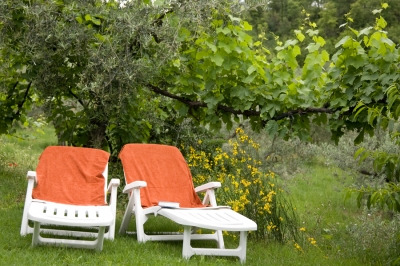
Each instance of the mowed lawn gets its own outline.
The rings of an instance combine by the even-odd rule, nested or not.
[[[56,138],[52,127],[45,127],[42,133],[27,129],[20,132],[21,138],[4,136],[0,136],[0,243],[0,265],[192,265],[241,265],[237,257],[222,257],[194,256],[189,260],[183,260],[182,255],[182,242],[150,242],[139,244],[134,235],[120,236],[118,231],[126,202],[126,196],[122,194],[123,181],[119,189],[116,237],[114,241],[105,240],[102,252],[96,252],[91,250],[45,246],[31,248],[31,234],[22,238],[19,234],[27,183],[25,177],[28,170],[35,170],[39,156],[45,147],[56,144]],[[249,240],[248,244],[246,265],[368,265],[385,264],[390,258],[386,255],[367,250],[363,251],[358,248],[360,244],[350,229],[366,217],[366,213],[356,207],[354,198],[344,202],[345,188],[353,182],[352,178],[334,167],[329,168],[320,165],[306,166],[307,171],[283,181],[286,189],[291,196],[299,214],[302,231],[305,240],[300,249],[295,247],[294,242],[278,243],[271,240],[259,241]],[[175,225],[165,220],[160,221],[150,220],[148,226],[160,228],[177,229]],[[227,237],[226,242],[227,247],[235,247],[237,240]],[[211,242],[193,242],[194,246],[215,245]],[[314,245],[310,244],[309,238],[315,239]],[[373,241],[382,242],[378,235]],[[110,176],[110,178],[121,178],[121,176]],[[372,252],[370,255],[364,252]]]

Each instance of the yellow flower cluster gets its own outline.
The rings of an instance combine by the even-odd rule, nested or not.
[[[296,250],[301,251],[302,251],[302,250],[301,246],[297,243],[294,243],[294,246]]]
[[[277,226],[275,225],[271,222],[270,223],[267,227],[268,232],[269,231],[272,231],[273,229],[277,229]]]
[[[276,214],[275,209],[283,206],[277,206],[276,195],[282,191],[275,186],[275,174],[270,171],[266,171],[262,169],[263,165],[258,152],[260,145],[255,142],[239,127],[236,131],[236,139],[232,139],[222,148],[219,147],[210,152],[206,152],[201,150],[197,150],[191,146],[186,154],[187,160],[193,176],[193,180],[196,186],[206,182],[216,180],[223,184],[222,189],[217,190],[217,198],[220,205],[229,205],[233,210],[241,213],[257,222],[259,229],[256,234],[264,235],[269,233],[279,232],[279,223],[285,223],[283,217],[271,217]],[[206,144],[199,140],[197,144]]]
[[[316,246],[316,240],[314,238],[310,237],[309,236],[308,240],[312,245]]]

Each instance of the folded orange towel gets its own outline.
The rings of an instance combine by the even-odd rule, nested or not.
[[[159,201],[164,201],[179,202],[180,207],[204,207],[200,199],[194,189],[191,173],[189,168],[182,154],[176,147],[164,145],[152,144],[128,144],[124,146],[119,155],[123,165],[125,175],[125,179],[127,184],[137,181],[147,181],[147,187],[141,189],[141,201],[143,207],[157,206]]]
[[[37,185],[33,191],[32,198],[37,199],[65,204],[82,205],[106,205],[105,188],[106,180],[102,174],[108,162],[109,156],[107,152],[96,149],[75,147],[59,146],[51,146],[46,148],[39,158],[39,163],[36,170],[37,174]]]

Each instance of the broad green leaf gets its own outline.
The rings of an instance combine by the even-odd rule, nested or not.
[[[81,16],[77,17],[76,16],[76,21],[80,24],[84,23],[83,22],[83,20]]]
[[[386,3],[382,3],[381,5],[383,9],[385,9],[389,7],[390,6]]]
[[[287,48],[287,47],[296,45],[298,42],[297,40],[287,40],[285,43],[283,48]]]
[[[251,83],[254,79],[256,77],[257,73],[252,73],[254,74],[249,75],[241,81],[243,81],[243,82],[247,84]]]
[[[98,40],[102,42],[104,42],[106,40],[105,36],[102,35],[98,33],[95,34],[95,35]]]
[[[316,36],[314,35],[318,35],[319,31],[318,30],[314,30],[310,29],[305,32],[311,37]]]
[[[313,39],[316,43],[320,44],[321,48],[322,47],[324,46],[326,42],[325,42],[324,38],[323,38],[320,36],[314,36]]]
[[[210,57],[210,53],[211,52],[207,51],[201,50],[203,51],[199,51],[196,55],[196,60],[201,60],[201,59]]]
[[[368,27],[363,29],[359,32],[358,36],[365,35],[369,35],[371,31],[373,28],[374,27]]]
[[[221,48],[228,54],[230,54],[232,52],[234,44],[230,43],[223,42],[219,42],[217,46],[219,47],[217,48]]]
[[[278,123],[274,120],[269,120],[266,125],[265,129],[267,133],[271,136],[274,136],[278,131],[279,127]]]
[[[337,44],[336,42],[335,48],[337,48],[341,46],[346,43],[349,39],[352,39],[348,36],[343,37]]]
[[[244,30],[249,31],[253,30],[252,29],[252,27],[247,21],[243,21],[243,24],[242,22]]]
[[[318,43],[311,43],[305,48],[310,52],[308,53],[312,53],[316,51],[320,48],[320,44]]]
[[[233,88],[230,94],[231,97],[237,97],[241,100],[245,100],[249,96],[249,92],[247,88],[241,86],[237,86]]]
[[[210,60],[216,64],[218,66],[222,66],[223,62],[224,62],[224,58],[218,53],[210,57]]]
[[[356,30],[350,27],[347,27],[357,36],[359,36],[359,32]]]
[[[233,16],[229,14],[228,16],[231,20],[233,22],[239,22],[242,20],[240,18],[234,17]]]
[[[101,26],[101,20],[94,17],[93,17],[91,21],[92,21],[92,23],[99,26],[100,24]]]
[[[189,30],[187,28],[183,27],[181,29],[180,27],[179,34],[179,40],[183,41],[184,40],[188,39],[189,38],[191,34]]]
[[[297,38],[301,43],[305,38],[305,37],[303,33],[299,30],[295,30],[294,32],[295,32]]]
[[[380,17],[376,19],[376,21],[377,25],[383,29],[387,26],[387,22],[385,20],[381,15]]]
[[[208,47],[215,53],[217,51],[217,47],[213,44],[208,42],[205,42]]]
[[[372,12],[374,15],[378,13],[381,13],[382,9],[374,9],[376,10],[372,10]]]
[[[231,30],[227,27],[223,27],[225,28],[217,28],[216,31],[218,33],[224,33],[222,34],[227,35],[231,33]]]
[[[257,68],[253,65],[251,65],[247,70],[247,74],[249,75],[253,73],[253,72],[257,70]]]

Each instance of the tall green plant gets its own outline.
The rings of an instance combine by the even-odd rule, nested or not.
[[[233,210],[239,212],[253,220],[257,223],[258,227],[257,231],[250,234],[258,239],[271,238],[283,242],[290,240],[298,240],[299,224],[297,215],[288,196],[279,183],[279,178],[272,172],[267,170],[263,164],[263,160],[258,152],[259,144],[250,139],[241,128],[237,128],[235,139],[229,141],[227,145],[222,148],[217,148],[212,151],[196,150],[192,147],[187,147],[189,151],[186,156],[193,175],[194,182],[198,185],[208,181],[220,181],[223,187],[217,191],[219,205],[227,205],[231,206]]]

